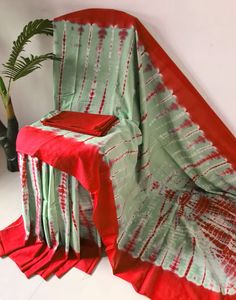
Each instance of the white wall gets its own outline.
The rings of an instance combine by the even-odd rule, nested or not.
[[[6,62],[12,42],[27,22],[37,18],[50,18],[76,10],[93,7],[105,7],[123,10],[138,17],[150,31],[195,86],[232,132],[236,135],[236,75],[236,0],[158,0],[76,0],[1,0],[0,5],[0,63]],[[33,122],[53,108],[52,91],[52,74],[51,63],[46,63],[42,70],[36,72],[27,78],[23,78],[14,84],[14,90],[12,96],[15,107],[21,126]],[[35,53],[51,51],[51,38],[35,38],[31,46]],[[0,103],[0,118],[4,118],[3,109]]]

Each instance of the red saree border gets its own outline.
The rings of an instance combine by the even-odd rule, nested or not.
[[[93,8],[95,9],[87,9],[63,15],[54,19],[56,21],[61,21],[63,20],[83,24],[96,24],[103,27],[115,25],[121,28],[133,26],[136,28],[139,34],[139,41],[144,45],[145,49],[150,55],[151,60],[155,67],[159,69],[163,77],[164,84],[170,89],[173,90],[173,94],[177,96],[177,101],[186,108],[191,117],[192,121],[199,125],[204,132],[205,136],[216,146],[221,154],[231,163],[236,171],[236,154],[235,156],[236,139],[226,126],[191,83],[147,30],[138,19],[133,16],[118,10]]]
[[[62,20],[73,22],[71,23],[90,24],[96,24],[99,26],[103,27],[107,27],[112,25],[116,25],[120,28],[125,28],[134,25],[137,20],[134,16],[131,15],[124,12],[112,9],[92,8],[90,9],[86,9],[70,13],[54,18],[54,21],[64,21]]]
[[[130,254],[118,249],[117,246],[111,247],[112,241],[106,238],[102,240],[108,248],[106,252],[107,254],[113,269],[113,274],[131,283],[137,292],[148,297],[153,300],[219,300],[236,300],[236,295],[225,295],[205,289],[203,286],[198,286],[184,278],[180,278],[175,274],[167,270],[165,270],[161,267],[156,266],[148,262],[145,262],[138,258],[133,258]]]
[[[143,261],[138,258],[134,258],[129,254],[117,248],[118,227],[112,183],[110,179],[110,170],[108,164],[103,160],[103,156],[98,152],[98,148],[94,145],[93,148],[99,154],[93,157],[92,166],[96,165],[91,174],[89,169],[88,171],[82,167],[79,172],[75,172],[75,165],[72,169],[72,164],[62,164],[62,160],[54,160],[50,154],[50,137],[59,149],[62,149],[65,145],[69,152],[79,148],[88,147],[88,151],[83,152],[85,162],[91,160],[89,148],[84,142],[78,142],[70,138],[65,138],[62,136],[56,136],[54,132],[45,131],[32,127],[26,127],[22,140],[20,132],[17,144],[18,151],[20,150],[31,155],[33,151],[37,148],[37,142],[42,145],[42,150],[34,153],[35,156],[56,168],[62,168],[62,170],[74,176],[80,181],[82,180],[85,184],[85,188],[92,192],[94,203],[93,219],[105,246],[107,255],[110,261],[114,274],[119,277],[131,283],[137,292],[146,296],[153,300],[236,300],[236,295],[231,296],[218,293],[206,289],[202,286],[198,286],[184,278],[180,278],[175,274],[171,272],[153,264]],[[40,137],[42,138],[34,139],[35,143],[33,146],[30,138]],[[94,172],[95,169],[99,170],[99,173]],[[90,181],[86,183],[86,177]],[[41,143],[45,139],[46,143]],[[28,140],[28,144],[24,143]]]
[[[49,247],[44,241],[36,240],[36,237],[30,236],[27,240],[25,231],[23,218],[21,215],[19,218],[4,229],[0,231],[0,257],[9,256],[17,265],[24,274],[29,278],[36,274],[39,275],[46,280],[55,274],[59,279],[73,267],[77,268],[89,274],[91,274],[101,258],[101,249],[95,244],[91,244],[91,242],[83,239],[81,241],[81,249],[80,253],[76,253],[71,249],[66,254],[64,247],[59,246],[55,249]]]

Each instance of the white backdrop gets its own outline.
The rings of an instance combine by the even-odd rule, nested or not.
[[[231,131],[236,136],[236,74],[236,0],[230,0],[150,0],[76,0],[0,0],[0,64],[6,61],[13,41],[26,23],[37,18],[52,18],[73,11],[85,8],[98,7],[119,9],[134,15],[139,18],[195,86]],[[37,71],[33,74],[20,80],[14,84],[12,96],[16,112],[21,126],[28,124],[36,120],[53,108],[52,89],[52,64],[48,61],[41,70]],[[28,49],[35,53],[41,53],[51,51],[53,41],[49,38],[35,38]],[[4,120],[3,107],[0,103],[0,118]]]

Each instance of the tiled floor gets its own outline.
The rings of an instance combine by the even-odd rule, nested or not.
[[[92,275],[88,275],[82,272],[77,269],[73,269],[69,272],[61,279],[54,277],[48,281],[44,281],[41,277],[36,276],[28,280],[22,272],[18,268],[13,261],[8,258],[0,259],[0,300],[55,300],[53,299],[62,300],[116,300],[120,299],[129,300],[148,299],[136,293],[130,284],[113,275],[107,258],[103,258]],[[17,218],[21,212],[19,173],[11,173],[5,170],[5,162],[2,149],[0,149],[0,229],[2,229]]]

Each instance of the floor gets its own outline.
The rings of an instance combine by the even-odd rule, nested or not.
[[[113,275],[107,258],[104,256],[95,271],[92,275],[88,275],[79,270],[74,268],[60,279],[54,277],[48,281],[44,281],[40,276],[36,276],[28,280],[23,273],[18,268],[13,261],[8,258],[0,259],[0,300],[46,300],[50,299],[65,300],[73,300],[77,299],[82,300],[116,300],[121,299],[130,300],[149,299],[136,293],[130,284]],[[0,148],[0,230],[16,219],[21,213],[20,187],[19,178],[19,173],[11,173],[6,170],[4,154]]]

